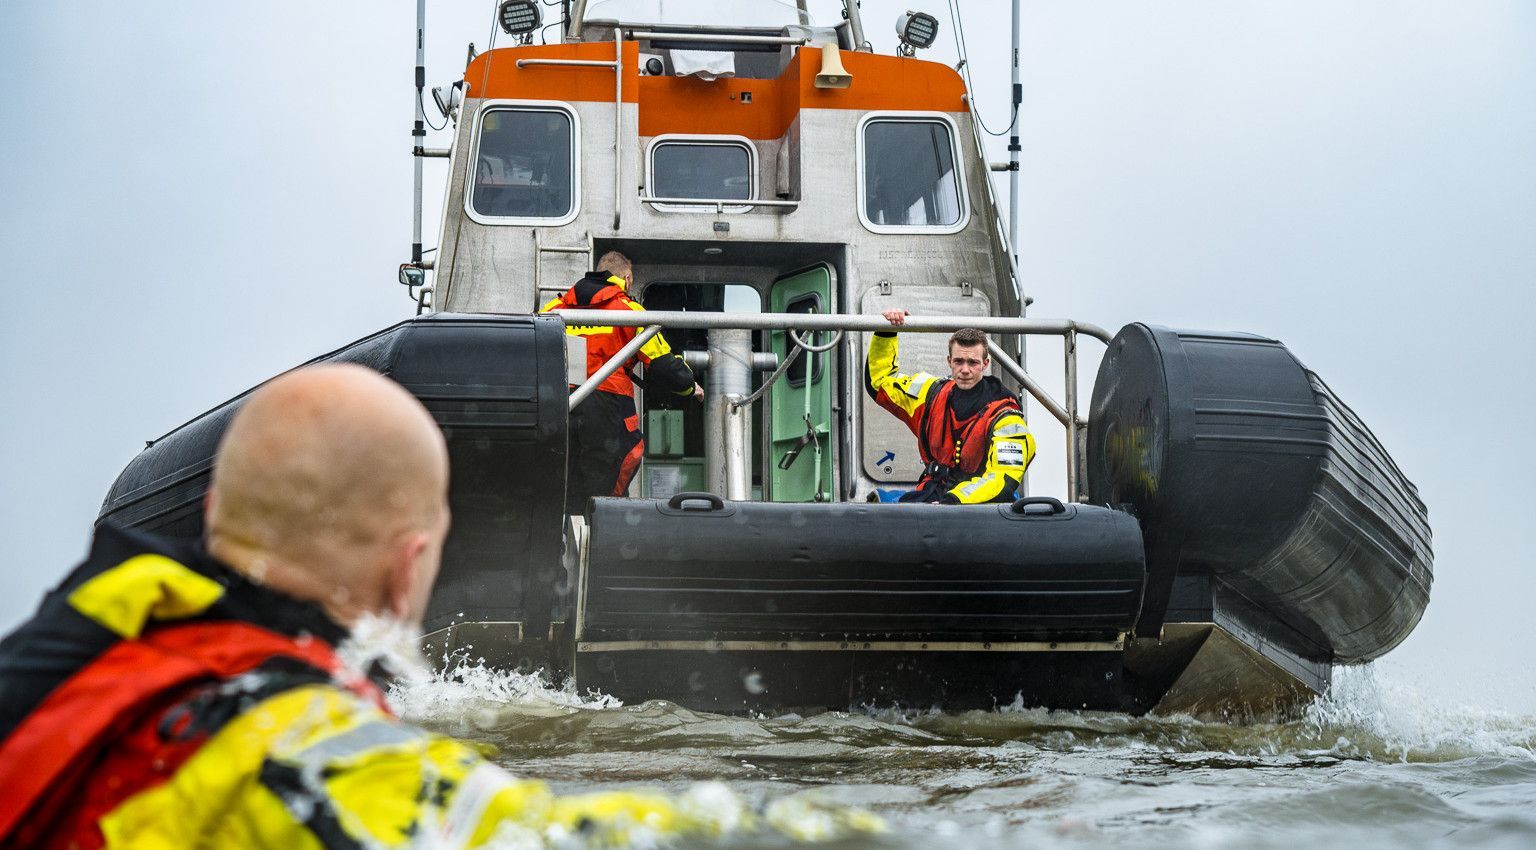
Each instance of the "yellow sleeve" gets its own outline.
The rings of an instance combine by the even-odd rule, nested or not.
[[[585,837],[584,846],[616,847],[673,835],[713,836],[754,827],[753,816],[741,800],[706,785],[680,795],[619,791],[557,797],[543,781],[518,778],[488,761],[477,747],[406,724],[352,694],[330,685],[299,687],[268,698],[228,722],[165,782],[131,797],[100,820],[106,847],[170,849],[188,847],[296,850],[413,847],[453,848],[561,846],[572,837]],[[831,837],[884,830],[878,818],[853,808],[833,811],[844,821]]]
[[[555,310],[556,307],[560,306],[562,299],[558,296],[545,304],[536,312],[543,313],[547,313]]]
[[[883,336],[877,334],[871,336],[866,357],[866,391],[881,406],[910,423],[916,421],[924,404],[938,383],[934,376],[921,372],[910,375],[901,374],[899,370],[897,335]]]
[[[516,779],[488,762],[471,746],[403,723],[349,692],[325,684],[295,688],[266,699],[227,723],[165,782],[127,799],[99,821],[108,847],[292,848],[318,850],[340,847],[403,847],[422,831],[452,838],[429,846],[474,847],[502,829],[503,823],[526,826],[547,821],[555,797],[542,782]]]
[[[670,354],[672,350],[661,332],[649,339],[641,348],[639,353],[644,363]],[[644,312],[644,307],[632,300],[628,300],[629,308],[633,311]]]
[[[638,354],[639,359],[646,364],[645,385],[648,389],[667,391],[683,396],[692,395],[695,377],[680,354],[673,352],[663,334],[658,333],[644,344]],[[643,312],[644,308],[632,300],[628,300],[630,309]]]
[[[1009,501],[1015,498],[1025,471],[1035,455],[1035,442],[1020,413],[1008,413],[999,417],[993,425],[991,440],[985,465],[977,476],[961,482],[947,492],[945,501],[953,501],[963,504],[979,504],[997,501]]]

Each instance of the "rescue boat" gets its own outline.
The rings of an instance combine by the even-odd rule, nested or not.
[[[436,417],[450,445],[453,525],[426,625],[434,658],[533,669],[630,701],[656,698],[721,712],[1014,705],[1236,716],[1290,711],[1327,688],[1334,665],[1366,663],[1400,644],[1422,617],[1432,583],[1430,527],[1418,492],[1359,418],[1281,342],[1260,335],[1129,325],[1112,334],[1086,321],[1030,318],[962,74],[914,55],[933,41],[938,19],[911,12],[898,23],[903,49],[885,56],[870,49],[857,3],[846,2],[836,26],[818,26],[802,5],[782,21],[740,27],[623,16],[618,4],[563,2],[557,37],[540,44],[539,3],[506,0],[496,12],[512,43],[472,56],[460,79],[435,98],[455,129],[448,149],[415,145],[416,158],[450,159],[438,248],[423,250],[419,234],[400,276],[419,305],[417,316],[316,359],[367,364],[407,386]],[[903,363],[942,367],[946,334],[965,326],[988,331],[995,374],[1027,401],[1041,449],[1067,458],[1062,497],[1027,495],[1008,505],[936,506],[892,503],[921,473],[911,434],[863,393],[864,348],[892,306],[912,311],[900,338]],[[662,328],[707,389],[703,405],[636,393],[647,446],[628,498],[594,498],[580,517],[562,512],[568,414],[605,375],[586,376],[584,346],[564,323]],[[215,446],[242,395],[155,440],[120,474],[98,520],[196,537]],[[535,312],[613,249],[630,257],[645,313]],[[1043,388],[1021,357],[1029,336],[1059,337],[1066,385],[1059,401]],[[1077,349],[1106,345],[1085,412],[1080,406]]]

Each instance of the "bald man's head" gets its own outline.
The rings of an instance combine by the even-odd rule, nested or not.
[[[447,525],[447,454],[442,435],[425,409],[401,386],[364,367],[340,364],[305,367],[276,378],[253,393],[234,418],[219,447],[206,513],[209,552],[256,580],[294,596],[321,604],[346,626],[364,612],[387,613],[419,621],[435,574]]]

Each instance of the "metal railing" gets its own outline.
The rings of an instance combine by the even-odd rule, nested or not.
[[[570,406],[574,408],[639,350],[642,345],[662,329],[723,329],[876,332],[898,330],[903,333],[951,333],[962,328],[976,328],[989,333],[1064,337],[1064,401],[1059,402],[994,340],[988,340],[990,355],[1067,430],[1067,492],[1074,501],[1086,499],[1082,442],[1089,421],[1080,414],[1077,386],[1077,335],[1085,334],[1108,344],[1113,335],[1097,325],[1070,320],[999,317],[908,316],[898,329],[879,315],[773,313],[745,314],[700,312],[583,310],[573,309],[544,314],[559,317],[565,324],[605,327],[636,327],[645,328],[570,395]]]
[[[632,39],[656,41],[699,42],[714,44],[773,45],[804,45],[811,41],[809,37],[753,35],[710,32],[704,33],[638,29],[630,28],[627,33]]]
[[[664,197],[644,195],[639,198],[640,202],[648,204],[685,206],[712,206],[717,214],[723,214],[728,207],[748,208],[756,206],[793,209],[799,207],[800,201],[796,200],[764,199],[728,199],[706,198]]]

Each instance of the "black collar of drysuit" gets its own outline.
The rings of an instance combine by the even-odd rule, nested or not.
[[[605,271],[588,271],[573,287],[577,303],[582,306],[589,306],[599,302],[594,302],[594,298],[606,288],[615,287],[622,293],[625,288],[614,282],[617,276]],[[610,299],[604,297],[603,302]]]
[[[235,621],[249,623],[289,637],[313,636],[335,647],[348,633],[317,606],[255,583],[206,553],[200,542],[165,538],[104,523],[98,527],[88,558],[45,596],[34,616],[0,642],[0,741],[9,735],[53,690],[117,643],[120,636],[77,611],[67,602],[70,594],[87,581],[137,555],[156,554],[168,557],[225,587],[223,595],[203,613],[179,622]]]
[[[970,419],[991,403],[1000,399],[1012,397],[996,376],[985,376],[975,385],[969,389],[961,389],[957,383],[951,391],[949,398],[949,408],[956,420],[961,421]]]

